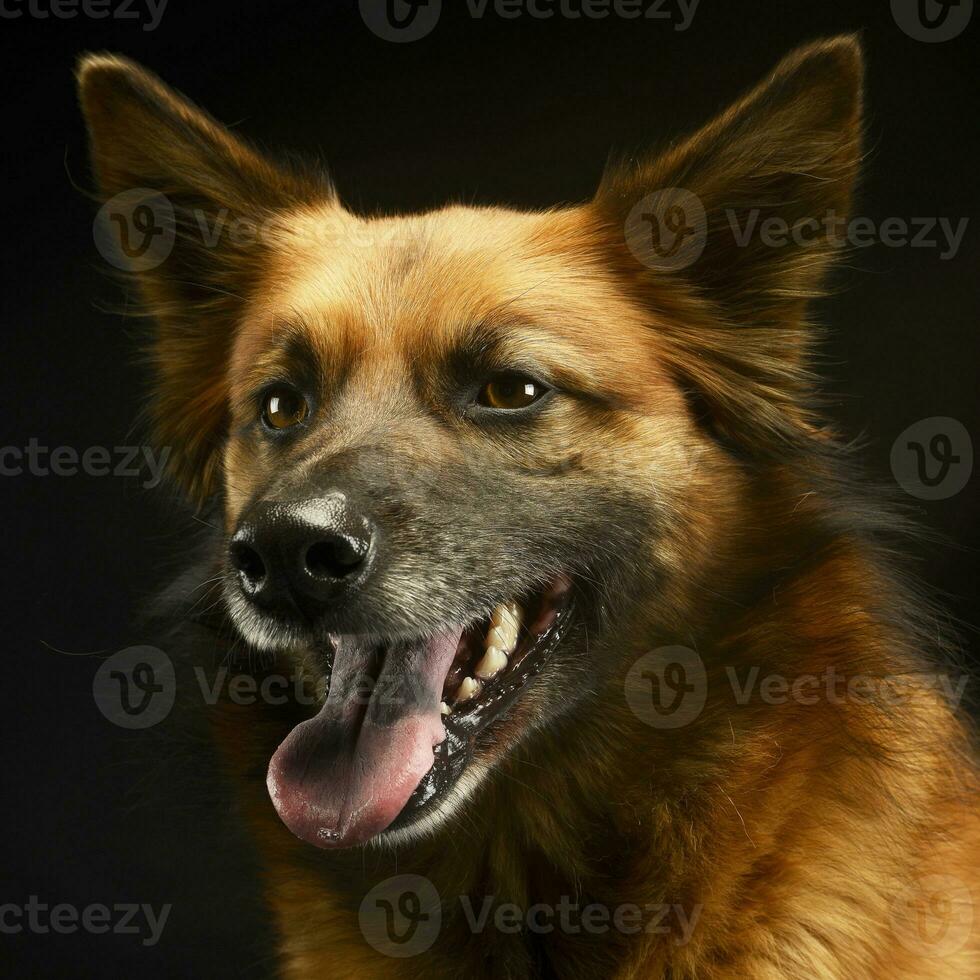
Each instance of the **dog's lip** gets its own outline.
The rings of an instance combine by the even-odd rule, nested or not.
[[[525,621],[519,627],[522,634],[504,669],[494,676],[481,680],[479,693],[470,699],[454,706],[445,719],[447,723],[461,725],[468,719],[476,721],[497,713],[490,709],[509,693],[519,689],[536,674],[540,666],[541,652],[547,645],[546,640],[565,618],[570,602],[572,582],[566,574],[557,575],[545,588],[527,593],[516,602],[524,612]],[[463,676],[467,676],[466,661],[470,660],[470,670],[483,651],[482,641],[490,629],[490,616],[484,615],[475,619],[464,633],[456,658],[450,668],[444,693],[448,694]],[[470,650],[465,649],[467,633],[470,635]],[[473,637],[478,640],[477,649],[472,649]]]
[[[433,764],[401,811],[385,832],[397,831],[409,827],[433,808],[448,795],[474,755],[477,737],[502,720],[518,700],[525,687],[539,674],[567,633],[574,616],[571,579],[562,575],[551,587],[551,591],[558,599],[543,629],[536,631],[532,624],[530,641],[521,645],[506,672],[489,682],[473,702],[442,719],[447,738],[435,748]]]
[[[511,667],[499,677],[487,682],[484,692],[471,703],[444,719],[444,726],[459,736],[472,738],[498,720],[516,700],[523,688],[539,674],[547,662],[549,657],[566,633],[573,610],[571,599],[566,597],[560,606],[556,607],[553,619],[545,629],[535,634],[531,642],[520,648]]]

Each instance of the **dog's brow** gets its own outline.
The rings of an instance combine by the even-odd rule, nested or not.
[[[464,376],[477,372],[504,368],[523,369],[540,372],[546,367],[539,360],[517,350],[513,340],[514,331],[520,328],[515,325],[506,327],[485,322],[479,322],[463,329],[452,338],[444,353],[444,365],[449,375]]]
[[[248,388],[262,386],[271,376],[298,375],[297,380],[311,380],[320,374],[321,368],[320,355],[311,339],[308,329],[300,322],[282,320],[275,322],[263,349],[247,367],[248,379],[244,386]]]
[[[467,327],[456,336],[448,351],[448,357],[455,362],[468,365],[486,361],[499,354],[502,344],[501,329],[490,324],[481,322]]]
[[[448,377],[470,380],[475,375],[504,370],[523,371],[596,404],[611,406],[621,403],[617,393],[603,389],[591,373],[575,369],[571,348],[557,339],[554,332],[527,319],[500,323],[479,321],[461,330],[448,345],[443,356],[442,367]]]
[[[302,323],[291,319],[286,321],[277,321],[273,324],[272,335],[268,350],[269,354],[287,360],[303,359],[308,361],[317,359],[317,354],[310,340],[310,330]]]

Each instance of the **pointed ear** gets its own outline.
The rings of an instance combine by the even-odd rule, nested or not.
[[[157,386],[150,408],[157,440],[171,448],[171,469],[182,486],[199,504],[215,489],[220,447],[226,430],[227,394],[224,377],[235,328],[250,287],[255,283],[264,250],[262,230],[280,213],[299,205],[334,200],[327,180],[275,165],[147,71],[127,59],[107,55],[85,55],[77,69],[80,102],[89,132],[92,163],[103,205],[95,224],[96,242],[106,259],[135,279],[142,311],[157,322],[150,350]]]
[[[658,313],[677,369],[724,436],[745,443],[792,439],[808,426],[802,403],[810,387],[803,363],[811,335],[804,322],[807,300],[819,294],[828,264],[844,244],[844,231],[861,154],[862,55],[857,39],[849,35],[808,45],[787,56],[767,79],[702,129],[658,155],[632,158],[609,169],[592,204],[628,275]]]

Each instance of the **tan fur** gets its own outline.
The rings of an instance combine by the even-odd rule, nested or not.
[[[902,606],[917,601],[883,555],[845,521],[833,524],[833,477],[823,449],[834,443],[813,407],[805,301],[817,292],[835,249],[735,249],[722,232],[722,210],[757,207],[792,221],[833,208],[846,213],[860,156],[860,50],[852,38],[811,45],[785,60],[766,82],[701,131],[659,156],[623,162],[609,172],[593,203],[540,213],[453,207],[417,216],[363,218],[345,211],[326,182],[275,167],[135,65],[107,56],[87,58],[79,76],[98,178],[106,197],[135,185],[164,191],[182,207],[246,214],[263,228],[256,242],[204,252],[185,234],[178,239],[204,288],[190,293],[168,266],[140,278],[140,289],[160,328],[152,352],[159,380],[154,412],[159,440],[175,447],[176,479],[199,501],[222,489],[228,528],[255,489],[276,476],[277,458],[244,450],[238,434],[255,408],[246,394],[277,368],[277,341],[297,332],[349,376],[330,407],[338,420],[323,455],[385,440],[432,462],[465,457],[485,436],[441,427],[409,391],[408,372],[437,362],[476,323],[502,330],[511,357],[531,354],[577,390],[615,400],[601,428],[584,404],[569,400],[522,443],[495,446],[499,466],[552,467],[576,459],[567,479],[632,489],[670,516],[654,557],[671,571],[620,642],[621,664],[575,713],[574,729],[542,730],[493,761],[499,769],[436,837],[399,848],[324,856],[292,838],[275,815],[263,785],[264,763],[284,733],[281,719],[224,703],[212,719],[261,850],[285,977],[529,977],[811,980],[980,977],[980,844],[973,751],[966,726],[918,679],[929,666],[920,645],[934,632],[928,611],[917,622]],[[673,903],[702,910],[690,942],[661,934],[549,935],[535,954],[523,935],[471,934],[451,900],[463,894],[529,905],[573,894],[605,905]],[[630,711],[622,693],[628,668],[645,649],[698,635],[709,672],[707,705],[695,724],[675,731],[649,728]],[[428,876],[446,902],[442,933],[430,952],[413,960],[386,959],[365,943],[356,919],[359,899],[377,880],[404,872]],[[634,261],[622,237],[625,214],[645,192],[674,185],[697,193],[709,214],[707,253],[690,269],[658,275]],[[734,704],[724,670],[756,667],[793,678],[832,667],[845,677],[872,676],[903,692],[901,703]],[[942,955],[916,938],[930,874],[961,879],[972,902],[966,936]],[[550,690],[540,684],[525,695],[506,724],[514,738]],[[771,572],[771,590],[749,595],[748,584]],[[753,459],[747,467],[724,448],[728,442]]]

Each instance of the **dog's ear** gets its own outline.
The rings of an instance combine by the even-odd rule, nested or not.
[[[703,128],[660,154],[626,160],[609,168],[592,205],[602,224],[604,241],[613,243],[622,267],[657,312],[676,371],[726,437],[760,449],[794,440],[810,427],[803,407],[812,386],[804,364],[812,333],[805,322],[807,300],[819,294],[828,264],[844,243],[844,229],[861,154],[862,56],[858,40],[848,36],[810,44],[785,57],[769,78]]]
[[[77,75],[81,105],[89,131],[91,158],[103,207],[96,222],[97,244],[109,260],[136,280],[140,311],[157,321],[150,350],[157,386],[150,408],[157,440],[171,448],[171,472],[194,501],[201,503],[216,487],[221,443],[227,424],[226,368],[233,334],[243,305],[262,265],[263,233],[277,214],[299,205],[333,200],[328,181],[274,164],[136,63],[110,55],[85,55],[79,62]]]

